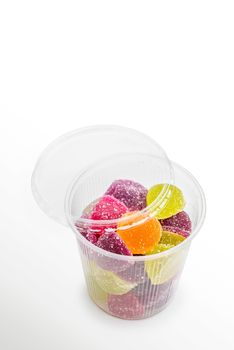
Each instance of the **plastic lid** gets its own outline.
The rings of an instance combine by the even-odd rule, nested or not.
[[[61,224],[68,225],[64,209],[64,204],[67,191],[70,185],[79,174],[81,174],[85,169],[107,157],[121,154],[138,153],[150,154],[163,160],[163,167],[160,174],[162,182],[167,183],[173,183],[174,178],[172,166],[164,151],[154,140],[138,131],[124,127],[116,126],[101,125],[99,126],[93,126],[79,129],[64,135],[60,137],[50,144],[42,153],[35,167],[32,177],[32,190],[35,200],[43,211],[50,217],[54,219]]]

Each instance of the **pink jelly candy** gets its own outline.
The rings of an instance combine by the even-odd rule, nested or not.
[[[183,231],[185,231],[189,233],[190,235],[192,228],[192,224],[189,215],[184,211],[182,211],[177,214],[165,219],[160,220],[161,225],[162,225],[165,231],[164,226],[168,226],[177,228]],[[173,232],[175,231],[170,231]]]
[[[109,195],[105,195],[98,201],[94,207],[92,212],[90,218],[94,220],[108,220],[117,219],[127,212],[127,206],[117,199]]]
[[[144,307],[139,301],[138,297],[132,293],[131,292],[121,295],[109,295],[108,298],[108,307],[110,312],[115,316],[125,319],[135,319],[142,318],[144,314]]]
[[[128,249],[125,244],[121,239],[114,231],[110,232],[106,231],[108,232],[103,233],[98,240],[97,244],[96,244],[98,247],[110,252],[121,255],[132,256],[131,252]],[[128,268],[133,264],[132,262],[113,258],[114,257],[109,257],[103,254],[99,253],[100,254],[96,254],[95,260],[97,264],[101,267],[106,270],[109,270],[116,273],[124,270]]]
[[[146,207],[146,200],[147,190],[145,187],[138,183],[131,180],[127,180],[121,179],[113,182],[107,190],[105,194],[110,195],[114,197],[120,201],[125,204],[130,211],[139,210],[141,210]]]
[[[90,216],[90,219],[95,220],[111,220],[120,218],[123,214],[125,214],[128,210],[124,203],[121,202],[117,199],[109,195],[105,195],[96,203]],[[90,228],[91,232],[99,236],[103,234],[106,230],[111,228],[115,229],[117,225],[113,224],[105,225],[100,225],[96,224],[98,225],[92,225]]]

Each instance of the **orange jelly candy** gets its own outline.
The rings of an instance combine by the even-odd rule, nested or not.
[[[134,214],[134,212],[130,212],[123,215],[122,218],[126,217],[126,220],[118,224],[117,232],[132,254],[145,254],[154,248],[158,243],[161,237],[162,232],[162,228],[160,223],[155,217],[151,217],[146,214],[139,213],[138,216],[136,211],[135,214],[132,218],[127,219],[127,217]]]

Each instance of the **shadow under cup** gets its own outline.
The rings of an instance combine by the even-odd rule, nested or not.
[[[175,293],[178,283],[187,255],[191,241],[201,227],[205,216],[205,201],[202,189],[194,177],[183,168],[172,162],[172,167],[174,171],[174,184],[182,190],[186,203],[184,210],[188,213],[192,222],[192,234],[180,244],[173,248],[158,254],[145,256],[124,256],[105,251],[97,247],[85,238],[84,234],[87,230],[98,229],[115,231],[120,219],[115,220],[97,221],[81,218],[83,209],[96,199],[101,197],[112,182],[117,179],[130,179],[138,182],[148,188],[158,183],[164,183],[164,159],[147,154],[126,154],[109,157],[90,167],[75,179],[69,189],[67,194],[65,207],[67,219],[76,235],[81,257],[88,293],[95,304],[109,314],[124,319],[141,319],[149,317],[159,312],[165,308]],[[165,184],[158,198],[149,206],[142,211],[147,214],[156,216],[165,204],[165,200],[170,184]]]

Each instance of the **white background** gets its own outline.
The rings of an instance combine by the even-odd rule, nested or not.
[[[0,5],[0,257],[0,350],[10,350],[163,349],[193,350],[198,349],[233,349],[234,337],[233,331],[234,315],[233,253],[234,239],[234,173],[233,168],[234,130],[232,124],[234,116],[234,14],[233,1],[220,0],[168,1],[109,0],[105,1],[1,0]],[[167,151],[170,158],[188,168],[199,180],[206,194],[208,211],[204,226],[193,243],[177,294],[173,302],[165,311],[153,318],[141,321],[126,321],[110,317],[95,307],[87,297],[76,243],[72,232],[46,217],[37,206],[31,195],[30,178],[36,159],[47,144],[61,134],[82,126],[102,123],[129,126],[144,132],[156,139]]]

